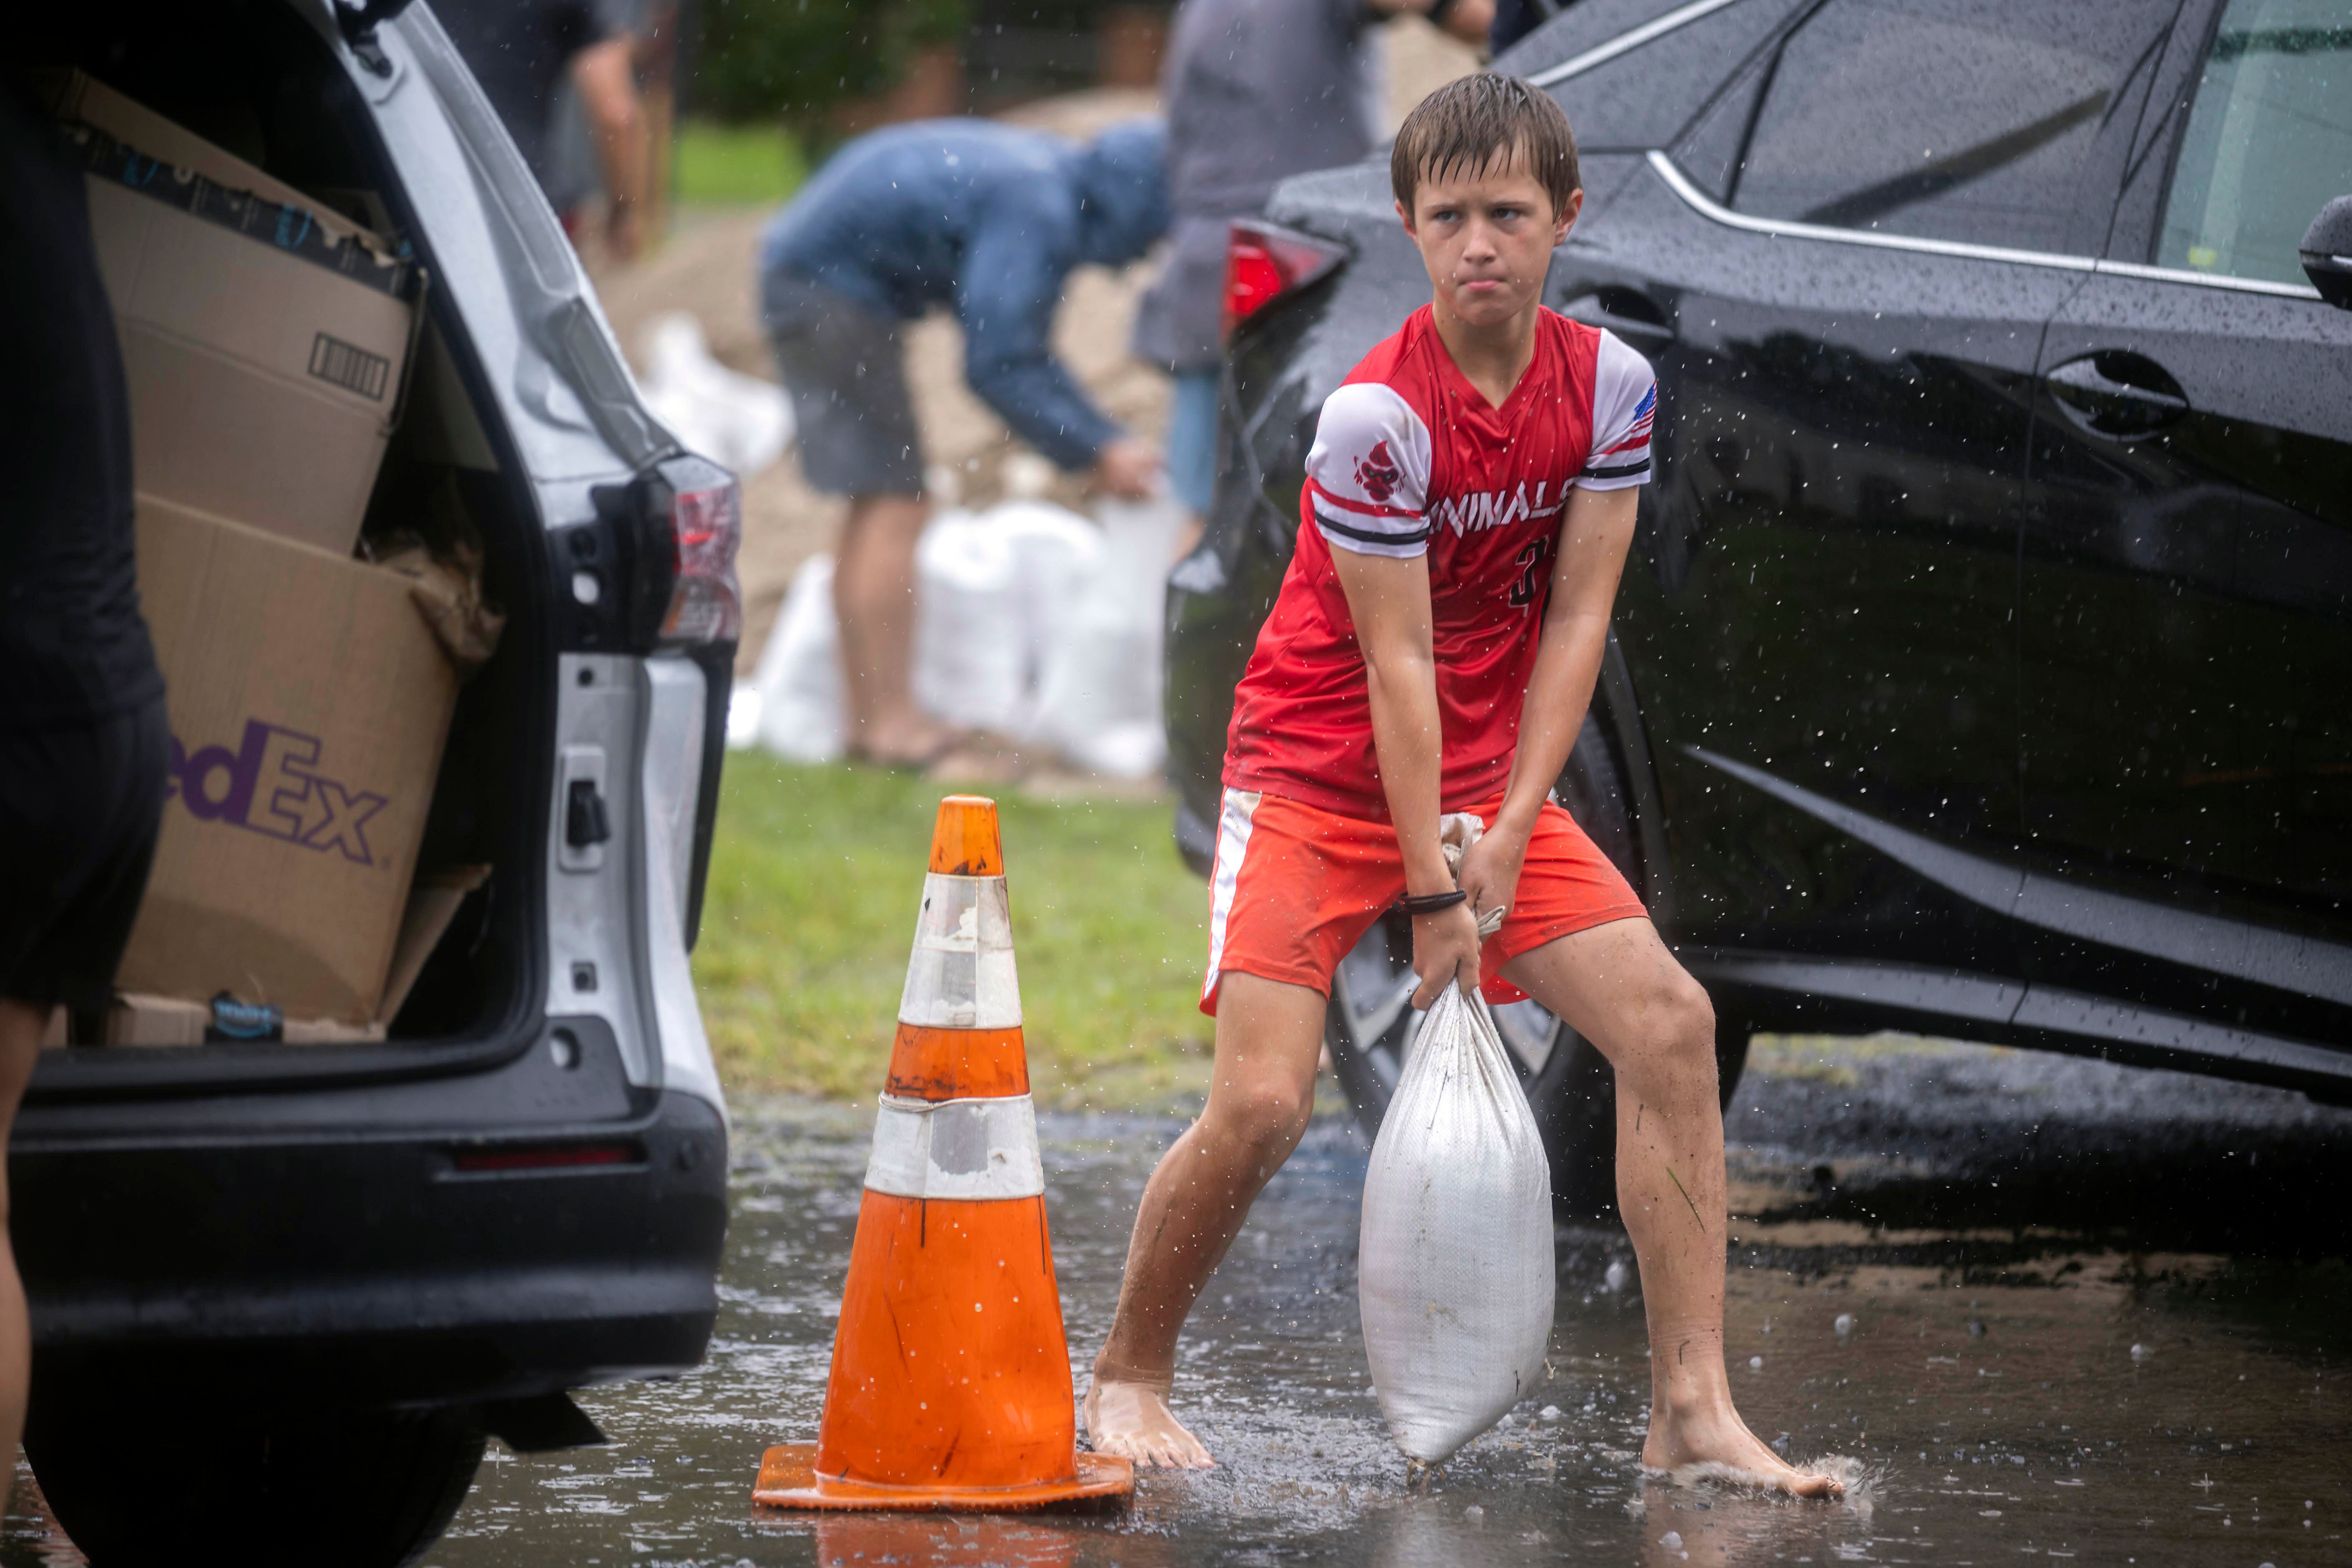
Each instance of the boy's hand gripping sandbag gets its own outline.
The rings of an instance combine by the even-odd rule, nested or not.
[[[1414,1460],[1440,1462],[1493,1424],[1541,1379],[1554,1303],[1554,1255],[1548,1163],[1533,1116],[1486,1007],[1449,984],[1429,1011],[1375,1142],[1363,1190],[1358,1282],[1364,1336],[1378,1401],[1402,1450]]]

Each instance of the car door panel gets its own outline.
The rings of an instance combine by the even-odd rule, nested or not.
[[[1555,277],[1571,315],[1665,323],[1634,341],[1660,372],[1658,481],[1644,500],[1638,558],[1622,595],[1621,626],[1681,848],[1683,926],[1696,940],[1756,941],[1871,954],[1950,953],[1951,942],[1998,963],[2002,923],[1932,889],[1806,813],[1789,811],[1693,751],[1720,755],[1923,832],[2010,844],[2015,833],[2014,555],[2034,365],[2042,322],[2081,279],[2073,271],[1773,236],[1722,223],[1660,174],[1620,197],[1606,231],[1564,251]]]
[[[2290,906],[2352,894],[2352,315],[2321,304],[2174,279],[2101,275],[2066,304],[2053,325],[2042,359],[2052,374],[2091,357],[2130,354],[2168,373],[2185,407],[2163,428],[2137,436],[2093,429],[2049,386],[2038,405],[2033,445],[2033,502],[2022,555],[2023,773],[2028,830],[2036,844],[2085,871],[2105,868],[2173,882],[2183,898],[2226,891]]]
[[[2031,843],[2059,876],[2102,880],[2136,897],[2244,922],[2251,941],[2270,932],[2345,937],[2352,887],[2352,314],[2321,303],[2302,276],[2293,237],[2352,174],[2352,30],[2306,26],[2343,16],[2324,0],[2216,0],[2184,17],[2119,205],[2108,258],[2054,319],[2044,350],[2032,444],[2032,493],[2021,561],[2024,808]],[[2151,974],[2128,931],[2113,942],[2048,955],[2053,971],[2084,985],[2173,989],[2182,978]],[[2259,1014],[2303,1008],[2317,991],[2299,1000],[2262,989],[2203,1004]],[[2133,383],[2118,399],[2095,383]]]

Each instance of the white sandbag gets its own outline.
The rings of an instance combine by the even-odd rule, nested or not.
[[[828,554],[810,558],[795,574],[753,675],[746,718],[739,721],[735,709],[743,697],[730,703],[730,739],[733,744],[739,732],[748,731],[748,741],[797,762],[826,762],[839,758],[845,748],[845,708],[833,592],[834,561]]]
[[[1548,1163],[1534,1119],[1485,1005],[1449,984],[1427,1013],[1381,1124],[1364,1184],[1360,1237],[1359,1289],[1363,1332],[1377,1396],[1396,1441],[1408,1458],[1440,1462],[1492,1425],[1541,1380],[1553,1311],[1555,1274]]]
[[[1029,683],[1021,612],[1020,563],[1010,538],[986,518],[956,509],[937,513],[920,538],[916,552],[917,606],[912,686],[917,701],[929,713],[956,725],[1009,732],[1022,710]]]
[[[1062,626],[1092,590],[1099,551],[1097,530],[1083,518],[1046,500],[1015,499],[977,513],[943,510],[927,529],[917,549],[918,615],[913,687],[924,710],[950,723],[1025,739],[1034,729],[1040,671]]]
[[[1071,620],[1096,589],[1101,574],[1102,544],[1099,530],[1084,517],[1050,501],[1014,499],[1001,503],[984,514],[988,524],[1004,534],[1016,560],[1017,601],[1026,689],[1024,710],[1017,717],[1013,732],[1024,740],[1032,737],[1038,689],[1055,647]]]
[[[1102,558],[1100,532],[1091,521],[1048,499],[1056,471],[1051,463],[1033,452],[1015,451],[1005,458],[1001,475],[1005,499],[984,513],[991,526],[1003,531],[1015,551],[1020,579],[1020,616],[1032,707],[1020,730],[1021,739],[1033,739],[1029,723],[1036,689],[1066,622],[1095,586]]]
[[[654,318],[639,341],[645,370],[640,387],[647,408],[688,447],[747,478],[777,462],[793,436],[794,423],[787,395],[778,385],[729,368],[710,354],[699,320],[688,311],[670,311]]]
[[[1085,768],[1118,776],[1144,777],[1159,773],[1166,758],[1160,672],[1166,579],[1185,519],[1181,506],[1164,495],[1140,503],[1107,499],[1096,507],[1101,539],[1099,564],[1093,580],[1056,623],[1057,634],[1045,656],[1032,733]]]

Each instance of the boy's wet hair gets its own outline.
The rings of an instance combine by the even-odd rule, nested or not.
[[[1393,144],[1391,175],[1396,201],[1411,215],[1418,186],[1423,179],[1439,180],[1456,173],[1475,174],[1517,157],[1548,192],[1555,216],[1565,209],[1570,195],[1581,186],[1575,138],[1564,111],[1548,94],[1517,77],[1481,71],[1453,81],[1428,95],[1407,117]]]

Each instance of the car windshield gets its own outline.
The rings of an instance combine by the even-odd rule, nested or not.
[[[2161,265],[2278,282],[2302,283],[2299,239],[2324,204],[2352,190],[2352,6],[2340,0],[2231,0],[2217,30],[2197,91],[2169,195],[2158,259]]]

